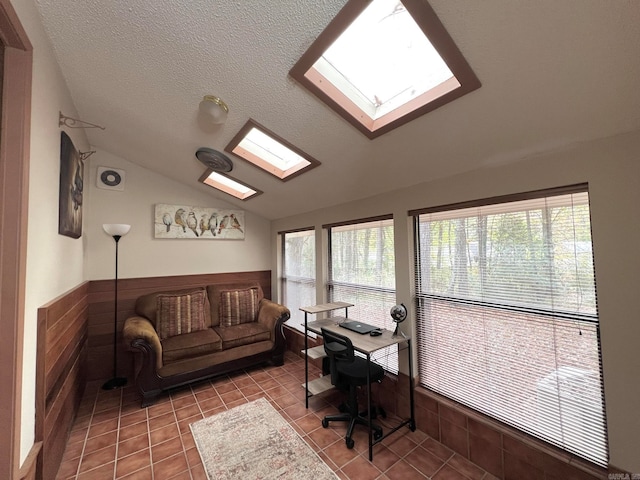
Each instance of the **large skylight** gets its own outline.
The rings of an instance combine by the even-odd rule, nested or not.
[[[371,138],[375,137],[479,87],[479,82],[430,7],[422,0],[374,0],[370,2],[350,0],[292,69],[290,74]]]
[[[228,152],[233,153],[282,180],[289,179],[320,164],[319,162],[288,142],[254,121],[250,119],[225,148]]]
[[[210,169],[208,169],[199,180],[199,181],[203,183],[242,200],[247,200],[260,194],[263,192],[238,181],[229,176],[218,173]]]

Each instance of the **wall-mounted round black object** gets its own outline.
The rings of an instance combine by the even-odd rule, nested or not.
[[[212,170],[220,172],[230,172],[233,168],[233,162],[223,153],[213,149],[205,147],[200,147],[197,151],[195,155],[199,161]]]
[[[100,178],[103,183],[107,186],[113,187],[118,185],[121,183],[122,179],[119,173],[113,170],[106,170],[101,173]]]

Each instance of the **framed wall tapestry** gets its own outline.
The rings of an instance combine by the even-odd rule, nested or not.
[[[155,238],[185,239],[234,239],[243,240],[245,236],[245,230],[244,211],[178,205],[156,204],[154,218],[154,234]]]
[[[80,158],[79,152],[75,148],[72,141],[68,135],[63,131],[61,134],[60,165],[59,206],[59,234],[75,238],[79,238],[82,234],[82,219],[83,185],[84,164]]]

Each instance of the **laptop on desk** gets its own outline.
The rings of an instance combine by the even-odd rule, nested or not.
[[[361,322],[352,320],[350,321],[346,321],[339,324],[339,326],[360,334],[367,334],[374,330],[378,329],[378,327]]]

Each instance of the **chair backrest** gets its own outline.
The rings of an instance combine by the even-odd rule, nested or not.
[[[324,328],[321,328],[324,344],[324,348],[325,352],[329,358],[331,379],[332,384],[337,386],[339,382],[339,376],[337,364],[341,362],[347,363],[351,363],[355,360],[354,348],[351,340],[347,337],[328,330]]]

